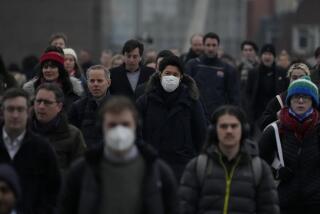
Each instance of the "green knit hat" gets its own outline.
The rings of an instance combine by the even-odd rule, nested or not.
[[[316,106],[319,106],[319,95],[318,88],[315,84],[311,82],[311,80],[309,76],[305,76],[301,78],[294,81],[289,85],[288,89],[288,93],[286,99],[286,103],[289,107],[290,100],[293,95],[300,94],[307,95],[311,97],[313,102]]]

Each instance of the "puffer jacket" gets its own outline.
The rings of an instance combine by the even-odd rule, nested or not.
[[[194,158],[187,166],[182,177],[179,192],[179,208],[181,214],[193,214],[197,213],[214,214],[271,214],[275,214],[279,213],[278,198],[276,189],[270,168],[264,161],[261,161],[261,167],[262,167],[260,180],[258,184],[255,183],[255,175],[252,169],[252,158],[257,156],[257,150],[253,145],[246,142],[242,147],[237,157],[226,165],[226,159],[215,145],[208,147],[205,151],[212,165],[207,164],[208,168],[203,180],[198,177],[197,168],[197,158]]]
[[[317,212],[320,208],[320,143],[320,122],[319,117],[307,130],[301,122],[295,127],[289,126],[283,122],[282,115],[287,114],[287,108],[281,109],[280,120],[278,123],[285,167],[279,173],[279,178],[281,181],[278,187],[280,205],[282,210],[287,210],[294,206],[301,205],[301,207],[308,207],[313,206],[318,208]],[[259,142],[260,155],[267,163],[271,165],[274,159],[277,149],[275,134],[273,127],[269,126],[264,132]],[[310,118],[305,120],[307,123]],[[304,135],[300,135],[303,131]]]

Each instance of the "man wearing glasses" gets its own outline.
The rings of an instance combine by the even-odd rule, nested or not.
[[[68,169],[72,161],[82,155],[86,148],[82,134],[79,129],[72,125],[68,124],[67,118],[62,110],[63,106],[64,95],[61,88],[55,84],[51,83],[46,83],[39,86],[36,93],[34,104],[34,114],[32,118],[31,127],[32,130],[37,133],[48,139],[50,143],[56,151],[58,158],[59,167],[63,172]]]
[[[22,189],[22,199],[17,208],[23,212],[21,213],[31,214],[54,213],[56,203],[61,181],[57,164],[57,160],[53,150],[47,142],[32,133],[27,127],[28,114],[30,105],[28,95],[26,92],[21,89],[12,88],[6,91],[2,99],[2,107],[4,122],[0,127],[0,163],[7,163],[13,166],[19,175]]]

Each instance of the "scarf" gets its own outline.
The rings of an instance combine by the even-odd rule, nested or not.
[[[296,137],[301,141],[307,133],[311,132],[313,130],[319,119],[319,115],[318,111],[312,108],[312,112],[301,121],[294,115],[290,113],[289,114],[289,109],[288,107],[281,109],[280,116],[280,123],[282,127],[284,129],[293,131]]]

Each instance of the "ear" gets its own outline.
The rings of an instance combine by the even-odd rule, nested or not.
[[[63,103],[61,102],[57,104],[59,109],[59,111],[61,111],[63,107]]]
[[[112,82],[111,78],[109,79],[107,79],[108,87],[112,86],[111,85],[111,81]]]

